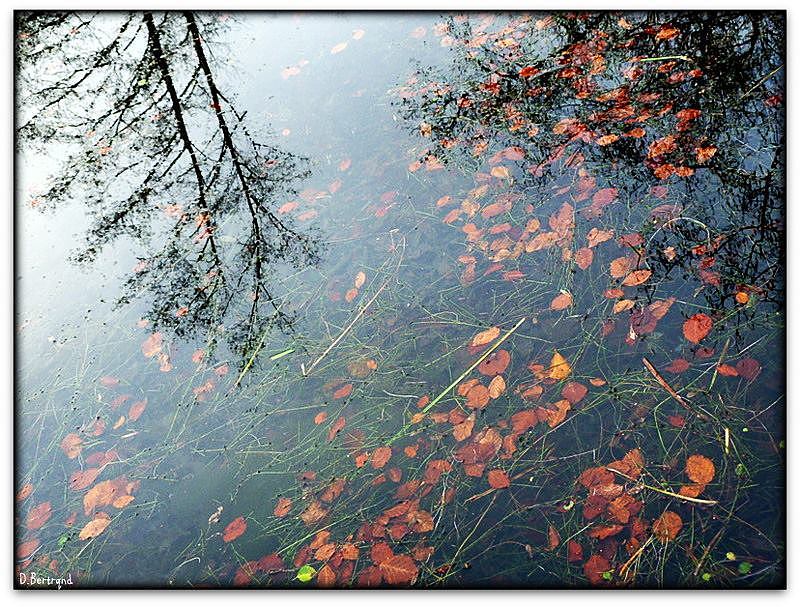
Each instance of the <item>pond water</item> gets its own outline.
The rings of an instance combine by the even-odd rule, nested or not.
[[[16,584],[32,588],[31,576],[69,579],[74,587],[714,587],[779,587],[785,583],[785,332],[784,15],[780,13],[601,13],[587,14],[287,13],[18,15],[16,239]]]

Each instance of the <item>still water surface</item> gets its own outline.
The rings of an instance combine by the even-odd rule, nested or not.
[[[76,141],[20,150],[17,187],[17,383],[16,446],[18,571],[72,577],[78,586],[252,586],[579,587],[772,587],[784,577],[784,354],[783,23],[781,14],[682,14],[506,15],[248,13],[198,16],[219,96],[186,103],[185,121],[197,145],[208,201],[199,200],[186,154],[176,162],[187,171],[162,178],[128,228],[95,222],[127,193],[129,171],[116,178],[113,170],[139,157],[158,166],[155,140],[174,129],[163,78],[141,77],[157,100],[139,141],[91,142],[96,159],[79,167],[98,176],[56,204],[46,193]],[[153,20],[180,89],[202,67],[185,36],[190,22],[175,14]],[[247,166],[247,191],[227,160],[216,110],[225,115],[238,145],[246,127],[267,148]],[[99,36],[114,36],[122,16],[105,14],[91,22]],[[18,96],[19,124],[35,104]],[[23,52],[19,68],[41,69]]]

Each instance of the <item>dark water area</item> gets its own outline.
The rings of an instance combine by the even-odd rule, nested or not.
[[[28,589],[31,576],[71,579],[69,587],[772,588],[785,585],[785,24],[782,12],[452,14],[428,13],[181,13],[17,14],[15,582]]]

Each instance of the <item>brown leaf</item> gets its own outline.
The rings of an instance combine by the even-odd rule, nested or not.
[[[30,530],[36,530],[42,527],[52,516],[52,507],[50,502],[46,501],[38,504],[30,510],[26,518],[26,527]]]
[[[627,275],[621,284],[624,286],[638,286],[648,281],[652,274],[652,271],[647,269],[639,269],[641,270],[636,270]]]
[[[66,454],[69,459],[74,459],[81,453],[82,447],[82,439],[76,433],[70,433],[64,437],[60,445],[62,451]]]
[[[247,529],[247,524],[245,518],[240,516],[229,523],[226,527],[223,533],[223,541],[227,543],[236,539],[242,535]]]
[[[702,455],[694,454],[687,459],[686,466],[686,472],[689,478],[694,482],[702,485],[706,485],[713,480],[715,473],[715,467],[712,461],[708,458]]]
[[[491,399],[496,399],[504,393],[506,389],[506,384],[504,379],[502,375],[496,375],[491,381],[488,387],[489,395]]]
[[[282,497],[278,499],[278,500],[274,509],[273,514],[277,517],[282,517],[286,516],[290,512],[292,505],[292,501],[290,498]]]
[[[683,323],[683,333],[686,339],[691,342],[697,344],[710,333],[713,326],[713,320],[707,315],[703,313],[699,313],[692,316]]]
[[[653,532],[658,539],[665,543],[675,539],[681,530],[683,523],[679,515],[670,511],[665,511],[660,517],[653,522],[652,528]]]
[[[412,585],[418,576],[418,570],[417,566],[412,558],[405,554],[401,554],[392,556],[380,563],[379,567],[384,580],[391,585]]]
[[[487,479],[490,486],[494,489],[500,489],[510,487],[510,480],[505,471],[499,469],[495,469],[488,472]]]
[[[392,455],[392,448],[388,446],[379,447],[373,452],[371,460],[371,464],[374,469],[378,469],[383,468],[390,459]]]
[[[481,346],[489,343],[496,339],[500,334],[500,329],[497,327],[491,327],[475,335],[472,340],[471,343],[472,346]]]

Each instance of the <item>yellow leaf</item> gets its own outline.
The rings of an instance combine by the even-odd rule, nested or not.
[[[557,380],[562,380],[567,378],[570,374],[572,370],[570,365],[566,359],[557,351],[555,351],[551,361],[550,369],[548,375],[551,378]]]

